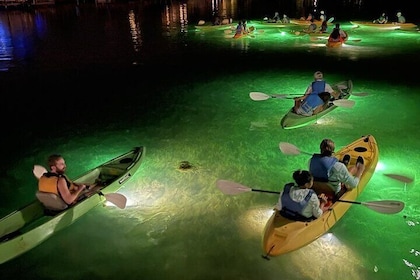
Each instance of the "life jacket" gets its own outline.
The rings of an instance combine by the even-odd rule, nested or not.
[[[58,178],[63,177],[66,181],[67,186],[71,192],[74,188],[74,186],[70,181],[65,175],[60,175],[55,173],[47,172],[42,175],[39,180],[38,185],[38,190],[42,192],[54,193],[60,197],[62,197],[61,196],[58,190]]]
[[[314,178],[314,181],[327,182],[329,177],[330,171],[332,167],[338,160],[338,159],[334,157],[324,156],[320,155],[322,154],[314,154],[311,159],[309,169]]]
[[[285,185],[281,198],[282,208],[279,212],[283,217],[294,220],[301,221],[309,221],[315,219],[315,217],[306,217],[300,214],[303,210],[308,204],[311,197],[315,193],[311,188],[306,196],[303,201],[298,202],[294,201],[290,196],[290,190],[294,183],[289,183]]]
[[[320,93],[325,91],[325,86],[326,82],[324,81],[314,81],[311,86],[312,88],[312,92],[306,97],[301,106],[302,109],[307,113],[308,113],[314,110],[314,109],[320,105],[324,104],[324,102],[319,96]]]

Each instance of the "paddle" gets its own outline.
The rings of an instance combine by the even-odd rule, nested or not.
[[[99,190],[98,194],[105,197],[105,199],[116,206],[121,209],[125,209],[126,205],[127,199],[124,195],[117,193],[112,193],[104,194],[100,191]],[[34,176],[38,179],[45,173],[48,172],[45,167],[44,167],[40,165],[34,165],[33,172]]]
[[[279,144],[279,148],[283,154],[290,155],[298,155],[302,154],[313,155],[313,153],[306,152],[302,151],[294,145],[290,143],[284,142],[280,142]]]
[[[296,155],[303,154],[312,155],[312,153],[302,151],[294,145],[290,143],[284,142],[280,142],[279,144],[279,148],[283,154],[290,155]],[[402,182],[406,184],[408,183],[412,183],[414,180],[411,178],[402,175],[394,174],[383,174],[386,176]]]
[[[387,214],[393,214],[398,213],[403,210],[405,205],[403,201],[389,200],[363,202],[343,200],[337,199],[338,202],[348,203],[362,205],[370,209],[380,213]],[[254,189],[250,188],[235,182],[224,180],[218,180],[216,184],[219,189],[225,194],[230,195],[234,195],[246,192],[252,192],[250,191],[259,192],[269,193],[276,194],[281,194],[277,191],[270,191],[266,190]]]
[[[367,96],[370,94],[365,92],[361,92],[359,93],[351,93],[351,95],[356,96],[361,96],[359,97]],[[289,96],[302,96],[302,94],[283,94],[286,96],[288,95]],[[344,87],[341,87],[341,91],[342,89],[346,89],[346,87],[342,88]],[[340,86],[337,87],[340,89]]]
[[[270,98],[289,99],[294,99],[293,97],[289,97],[285,94],[276,94],[268,95],[261,92],[252,92],[249,94],[251,99],[255,101],[259,101],[266,100]],[[339,107],[342,107],[351,108],[355,105],[355,101],[346,99],[340,99],[329,102]]]

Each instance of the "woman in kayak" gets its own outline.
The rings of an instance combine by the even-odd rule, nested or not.
[[[310,172],[305,170],[298,170],[293,173],[294,182],[285,185],[283,190],[280,195],[276,208],[281,215],[289,219],[302,221],[311,220],[318,218],[329,208],[324,206],[326,206],[328,201],[326,196],[322,194],[318,197],[316,193],[312,189],[314,179]]]
[[[386,13],[382,13],[380,17],[377,19],[373,21],[373,23],[382,24],[383,24],[387,23],[388,19],[388,16],[387,18]]]
[[[306,116],[310,116],[318,113],[325,109],[324,104],[328,106],[328,102],[332,95],[336,100],[340,95],[334,91],[330,85],[323,80],[323,73],[319,71],[314,73],[314,81],[308,87],[303,97],[295,98],[294,112],[298,114]]]

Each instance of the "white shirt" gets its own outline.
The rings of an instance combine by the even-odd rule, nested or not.
[[[308,218],[312,216],[316,217],[316,218],[320,217],[323,213],[323,212],[320,208],[320,202],[315,192],[311,195],[311,196],[310,200],[306,206],[302,211],[301,215],[304,216]],[[289,194],[292,200],[298,202],[304,201],[309,192],[310,189],[302,189],[297,186],[292,186],[290,190]],[[276,208],[280,210],[282,209],[281,198],[283,191],[281,191],[278,202],[276,206]]]
[[[329,180],[331,182],[327,183],[332,187],[336,194],[340,191],[341,187],[341,186],[340,182],[345,183],[346,187],[351,189],[355,188],[358,184],[360,180],[358,177],[354,176],[348,171],[347,166],[340,162],[336,162],[332,167],[330,171]]]

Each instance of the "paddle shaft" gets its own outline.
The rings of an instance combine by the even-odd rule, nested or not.
[[[338,199],[337,201],[342,202],[354,204],[363,204],[360,202],[356,201],[352,201],[342,200]]]
[[[269,193],[276,194],[280,194],[280,192],[276,191],[261,190],[259,189],[251,189],[252,191],[259,192]]]

